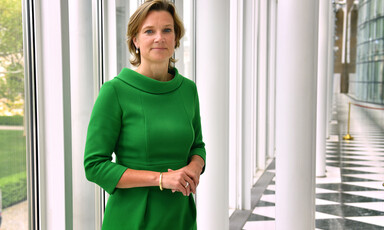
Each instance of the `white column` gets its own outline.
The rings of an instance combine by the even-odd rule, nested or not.
[[[276,34],[277,4],[276,0],[271,0],[273,1],[269,1],[270,6],[269,11],[270,9],[269,20],[270,20],[269,27],[269,60],[268,64],[269,68],[268,73],[268,82],[269,80],[268,87],[269,87],[268,92],[268,152],[268,157],[272,159],[275,155],[275,134],[276,112],[276,53]]]
[[[92,108],[94,101],[94,88],[93,84],[94,80],[93,67],[92,22],[92,0],[86,0],[80,1],[74,0],[69,0],[70,24],[70,36],[71,69],[72,127],[72,169],[73,175],[72,179],[73,185],[73,229],[95,229],[95,184],[86,181],[83,163],[85,142],[87,129]]]
[[[68,20],[68,3],[66,0],[56,1],[42,0],[36,2],[36,42],[36,61],[37,69],[38,109],[39,153],[41,182],[39,183],[41,203],[41,229],[56,229],[61,230],[68,229],[72,229],[72,157],[71,134],[71,106],[70,83],[69,25]]]
[[[197,200],[197,217],[198,229],[202,230],[219,229],[225,230],[229,228],[228,207],[228,133],[229,127],[228,123],[229,93],[229,15],[230,11],[229,6],[229,0],[213,0],[209,1],[197,0],[196,30],[196,80],[199,93],[203,136],[206,146],[207,155],[206,164],[206,171],[201,177],[201,182],[198,189]]]
[[[230,70],[229,89],[230,90],[229,105],[229,159],[229,208],[233,211],[236,209],[242,209],[242,175],[242,171],[244,167],[242,167],[242,128],[242,113],[243,109],[242,104],[242,78],[243,34],[243,1],[230,1],[231,6],[230,9],[230,63],[233,63],[229,66]]]
[[[277,96],[276,101],[277,105],[276,112],[277,116],[276,143],[276,230],[309,230],[315,228],[315,160],[316,110],[317,40],[318,28],[317,24],[318,12],[318,0],[285,0],[278,2],[277,64],[277,83],[276,88]]]
[[[257,133],[256,125],[257,123],[257,90],[258,48],[257,43],[258,39],[258,11],[259,7],[257,1],[243,1],[243,32],[242,61],[241,65],[242,70],[241,74],[242,82],[238,92],[241,94],[240,100],[238,102],[241,106],[241,124],[237,124],[241,126],[241,139],[238,144],[241,148],[241,209],[246,210],[251,210],[251,189],[253,185],[253,177],[257,167],[256,163],[257,159],[256,149]]]
[[[329,28],[328,35],[328,66],[327,64],[328,70],[328,87],[327,85],[328,93],[328,106],[327,111],[328,109],[327,130],[327,137],[329,137],[329,130],[330,124],[332,117],[333,93],[334,94],[333,84],[334,76],[334,42],[335,22],[333,5],[332,1],[328,1],[328,12],[329,10],[328,17],[328,26],[329,24],[328,30]]]
[[[257,96],[257,106],[258,104],[257,113],[257,169],[260,170],[265,169],[266,164],[267,148],[267,120],[268,80],[268,30],[267,26],[268,20],[268,13],[267,0],[259,0],[259,31],[258,48],[259,52],[258,55]]]
[[[319,37],[318,46],[318,54],[317,89],[317,108],[316,149],[316,177],[325,177],[326,157],[326,143],[327,111],[327,94],[328,72],[328,42],[329,38],[328,33],[329,29],[329,19],[328,15],[329,1],[321,0],[323,1],[319,1],[319,28],[318,33]]]

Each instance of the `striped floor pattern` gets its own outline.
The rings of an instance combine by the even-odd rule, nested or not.
[[[326,178],[316,178],[316,229],[328,230],[349,229],[375,230],[384,229],[384,134],[383,127],[362,108],[353,107],[351,115],[351,134],[355,140],[347,141],[343,140],[346,130],[348,108],[347,103],[350,99],[342,95],[338,95],[334,108],[332,125],[329,131],[331,135],[327,143],[326,153],[327,157],[326,163],[327,167]],[[242,229],[246,230],[257,229],[275,229],[275,183],[274,177],[263,193]],[[275,174],[273,164],[265,172]]]

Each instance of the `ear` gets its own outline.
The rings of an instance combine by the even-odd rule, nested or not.
[[[132,40],[136,48],[139,49],[138,41],[136,35]]]

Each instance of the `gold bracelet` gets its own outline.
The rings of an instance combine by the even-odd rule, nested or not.
[[[160,172],[159,181],[159,187],[161,191],[163,191],[162,184],[162,172]]]

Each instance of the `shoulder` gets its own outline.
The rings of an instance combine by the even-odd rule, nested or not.
[[[116,94],[119,95],[122,91],[126,90],[123,88],[126,87],[127,84],[123,81],[117,76],[112,79],[105,82],[101,87],[100,92],[103,91],[112,91]]]
[[[197,88],[195,82],[190,79],[183,76],[184,75],[179,74],[182,79],[182,82],[183,88],[186,88],[190,90],[197,91]]]
[[[181,76],[183,79],[183,84],[186,84],[187,86],[196,88],[196,86],[195,82],[181,75]]]
[[[183,80],[180,88],[179,89],[182,93],[183,94],[187,97],[192,97],[192,98],[196,97],[197,93],[197,88],[195,82],[189,79],[182,76],[181,76]]]
[[[120,80],[116,77],[112,79],[107,81],[104,83],[103,83],[102,87],[113,88],[115,88],[119,86],[120,84],[121,86],[122,81]]]
[[[122,85],[124,85],[124,83],[122,83],[122,81],[115,77],[111,80],[106,81],[101,87],[98,96],[98,98],[106,98],[113,99],[118,101],[119,99],[119,95],[121,95],[122,89]]]

